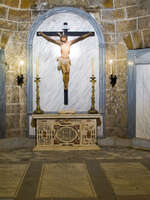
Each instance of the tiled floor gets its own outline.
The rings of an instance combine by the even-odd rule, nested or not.
[[[100,150],[92,151],[61,151],[39,152],[32,152],[32,150],[20,149],[8,152],[0,152],[0,200],[4,199],[9,200],[83,200],[150,200],[150,152],[125,148],[115,148],[107,147]]]

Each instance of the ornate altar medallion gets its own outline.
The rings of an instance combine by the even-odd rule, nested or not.
[[[77,132],[74,128],[70,127],[61,127],[56,133],[56,138],[57,136],[58,140],[64,143],[70,143],[74,141],[77,137],[78,136]]]

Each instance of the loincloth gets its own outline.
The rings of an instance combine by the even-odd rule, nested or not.
[[[59,57],[57,58],[58,64],[58,70],[61,70],[62,66],[65,65],[69,67],[71,64],[71,62],[69,58],[65,58]]]

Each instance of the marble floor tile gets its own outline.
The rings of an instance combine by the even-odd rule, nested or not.
[[[100,165],[103,169],[106,175],[106,176],[111,183],[112,185],[112,187],[116,195],[124,196],[126,195],[130,196],[135,195],[150,195],[150,172],[145,166],[138,162],[126,162],[124,163],[119,162],[115,163],[101,163]]]
[[[10,198],[16,197],[21,185],[23,181],[23,179],[26,173],[29,166],[29,164],[0,164],[0,199],[3,198],[7,198],[12,197]]]
[[[42,170],[39,185],[38,184],[37,198],[49,198],[47,197],[56,198],[95,198],[96,196],[92,183],[85,164],[81,163],[57,163],[53,164],[44,164]]]

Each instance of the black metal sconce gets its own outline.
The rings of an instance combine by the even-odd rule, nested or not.
[[[116,85],[117,81],[117,76],[113,74],[111,74],[109,78],[110,78],[110,83],[112,86],[113,87]]]
[[[19,75],[17,77],[17,84],[22,87],[22,86],[24,82],[24,78],[23,74]]]
[[[22,72],[24,63],[25,62],[21,60],[19,66],[20,70],[19,68],[20,72],[20,73],[21,74],[17,75],[17,82],[18,86],[21,86],[21,88],[24,82],[24,77]]]
[[[110,68],[110,75],[109,80],[110,78],[110,83],[112,86],[113,87],[116,85],[117,81],[117,77],[114,73],[113,70],[114,72],[113,68],[113,64],[112,66],[113,60],[109,60]]]

